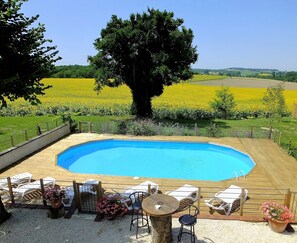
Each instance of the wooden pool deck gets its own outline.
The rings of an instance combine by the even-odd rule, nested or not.
[[[208,208],[204,205],[203,201],[219,190],[226,188],[233,184],[245,188],[249,191],[249,200],[245,203],[245,207],[250,207],[255,213],[259,213],[259,208],[264,198],[270,199],[271,194],[277,194],[284,193],[286,189],[297,190],[297,161],[271,140],[261,139],[235,138],[218,138],[196,137],[166,137],[162,136],[142,137],[104,135],[88,133],[80,133],[71,135],[20,161],[4,171],[1,172],[0,177],[2,178],[27,171],[33,174],[33,178],[37,179],[49,176],[53,177],[57,180],[59,184],[66,185],[70,183],[74,180],[81,182],[91,178],[96,179],[101,181],[103,187],[120,190],[130,185],[136,185],[146,180],[150,180],[159,184],[162,192],[174,189],[185,184],[190,184],[201,188],[201,194],[204,198],[201,202],[202,211],[206,212]],[[79,174],[70,172],[56,165],[56,155],[71,146],[90,141],[112,138],[163,140],[209,142],[230,146],[250,155],[256,164],[255,168],[245,177],[241,177],[217,182],[209,181],[186,180],[168,179],[144,178],[134,179],[130,177],[89,174]]]

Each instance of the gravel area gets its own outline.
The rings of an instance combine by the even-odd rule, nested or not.
[[[69,219],[59,218],[61,219],[51,219],[47,217],[47,211],[39,209],[11,209],[12,217],[0,226],[0,242],[7,242],[11,243],[16,242],[20,243],[24,242],[53,242],[57,243],[62,242],[99,242],[103,243],[124,242],[151,242],[151,236],[147,233],[145,229],[141,229],[137,240],[135,237],[136,231],[133,227],[131,232],[129,231],[130,215],[111,221],[94,222],[95,215],[75,214]],[[237,221],[231,221],[198,219],[195,229],[196,231],[197,241],[206,243],[215,242],[267,242],[271,243],[286,242],[297,242],[297,232],[291,233],[286,231],[281,234],[272,232],[269,228],[266,223],[256,223]],[[174,217],[173,222],[173,232],[174,242],[176,242],[179,226],[178,220]],[[185,237],[183,242],[190,242],[189,238]],[[297,231],[297,225],[292,225],[295,231]]]

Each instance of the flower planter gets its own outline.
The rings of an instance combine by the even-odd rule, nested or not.
[[[287,206],[279,204],[275,202],[264,202],[261,207],[261,209],[263,213],[268,221],[269,226],[271,230],[278,233],[282,233],[286,228],[288,224],[293,218],[294,216],[288,208]]]
[[[268,223],[271,230],[275,232],[280,233],[284,232],[284,231],[286,228],[288,224],[288,222],[283,221],[279,221],[271,219],[268,219]]]
[[[55,200],[50,201],[51,205],[52,208],[56,208],[56,209],[61,207],[62,203],[62,198],[60,198],[58,199],[54,201]]]

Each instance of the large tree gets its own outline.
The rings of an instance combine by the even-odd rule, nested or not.
[[[280,119],[281,117],[286,115],[287,114],[287,110],[284,93],[284,85],[282,82],[281,84],[267,88],[266,92],[263,98],[263,104],[265,108],[266,114],[270,127],[272,127],[273,120],[274,121]]]
[[[12,101],[20,97],[22,97],[33,104],[40,103],[36,95],[42,95],[44,90],[51,86],[45,86],[41,83],[41,79],[49,75],[54,69],[54,63],[61,58],[56,56],[58,52],[55,46],[46,46],[47,43],[52,41],[44,38],[45,26],[37,23],[35,27],[30,27],[38,18],[39,16],[30,17],[25,17],[23,13],[20,13],[21,5],[28,0],[0,0],[0,97],[1,107],[6,106],[7,99]]]
[[[192,47],[192,43],[194,36],[192,30],[182,26],[183,20],[179,18],[174,19],[174,14],[171,12],[148,9],[147,13],[139,14],[131,14],[129,20],[123,20],[114,15],[112,17],[105,28],[101,30],[101,37],[95,40],[94,47],[98,50],[98,54],[89,58],[90,63],[96,68],[96,90],[99,91],[106,85],[112,87],[116,87],[122,84],[126,84],[131,90],[133,99],[132,110],[138,117],[146,117],[152,115],[152,110],[151,99],[155,96],[160,96],[163,92],[164,86],[169,86],[182,80],[186,80],[192,77],[192,73],[189,66],[196,61],[198,56],[196,52],[196,47]]]

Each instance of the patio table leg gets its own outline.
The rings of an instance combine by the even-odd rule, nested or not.
[[[168,215],[170,216],[166,216],[158,217],[150,216],[152,227],[152,243],[171,243],[172,241],[172,215]]]

